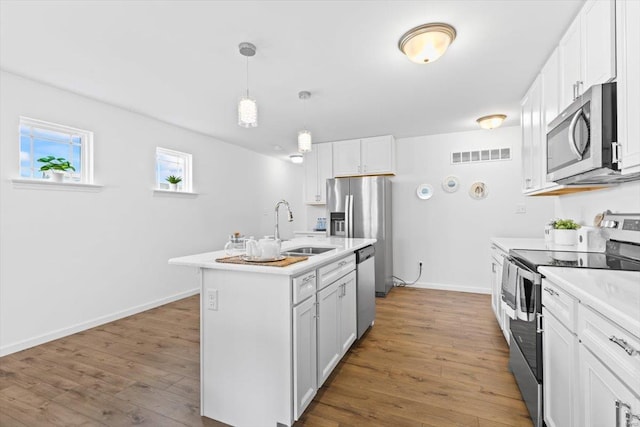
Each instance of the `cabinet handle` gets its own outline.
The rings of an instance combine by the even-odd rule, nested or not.
[[[620,409],[623,408],[625,409],[627,422],[624,424],[628,427],[629,425],[629,413],[631,409],[630,405],[627,404],[623,402],[618,399],[616,399],[615,404],[616,409],[615,412],[615,416],[616,418],[615,423],[615,427],[619,427],[620,425]]]
[[[584,83],[581,81],[577,81],[576,84],[576,98],[578,98],[581,94],[581,85]]]
[[[617,337],[613,335],[609,337],[609,340],[614,343],[621,347],[629,356],[633,356],[635,354],[640,354],[640,351],[639,351],[635,349],[627,343],[627,341],[621,338],[617,338]]]
[[[358,173],[362,172],[361,171],[361,166],[358,166],[357,169]]]
[[[612,142],[612,163],[617,163],[619,167],[620,169],[621,167],[622,158],[621,154],[622,148],[620,143],[618,142]]]
[[[577,97],[576,93],[577,87],[576,89],[576,84],[575,82],[572,86],[572,96],[573,100],[576,100]]]
[[[492,263],[492,272],[495,273],[496,271],[496,264],[494,263]]]
[[[319,318],[319,304],[317,301],[315,304],[314,302],[315,308],[315,315],[312,317],[316,318]]]
[[[536,313],[536,333],[543,333],[543,328],[542,323],[543,315],[540,313]]]
[[[550,295],[554,296],[559,296],[559,293],[551,288],[545,287],[544,290],[550,294]]]
[[[308,276],[303,279],[303,283],[307,283],[316,277],[315,275],[310,275],[312,276]]]
[[[338,265],[338,267],[342,267],[346,265],[347,263],[347,261],[341,261]]]

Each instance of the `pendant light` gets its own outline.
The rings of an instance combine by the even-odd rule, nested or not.
[[[311,132],[306,129],[306,107],[303,112],[305,119],[304,129],[298,132],[298,152],[303,153],[312,151],[312,139]],[[298,95],[301,100],[306,104],[305,100],[307,100],[311,97],[311,93],[307,91],[301,91]]]
[[[481,117],[476,120],[480,127],[484,129],[493,129],[499,127],[503,122],[506,118],[506,115],[502,114],[495,114]]]
[[[239,50],[240,54],[246,57],[246,96],[242,96],[238,104],[238,125],[246,128],[257,127],[257,102],[249,96],[249,57],[254,56],[256,52],[256,46],[248,42],[244,42],[239,44]]]
[[[443,55],[449,46],[456,38],[456,31],[451,25],[444,23],[430,23],[415,27],[405,33],[400,39],[398,43],[398,48],[413,62],[421,64],[430,63],[435,61]]]

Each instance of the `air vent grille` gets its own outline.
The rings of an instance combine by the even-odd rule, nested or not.
[[[482,162],[498,161],[511,160],[511,148],[507,147],[502,148],[496,148],[467,151],[459,151],[451,153],[451,164],[458,164]]]

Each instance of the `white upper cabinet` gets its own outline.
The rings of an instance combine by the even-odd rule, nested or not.
[[[560,112],[565,109],[573,101],[592,85],[610,81],[616,77],[615,22],[615,0],[588,0],[559,43],[561,83]]]
[[[542,121],[543,125],[542,130],[546,141],[547,126],[560,114],[560,73],[559,48],[556,48],[546,62],[541,72],[542,82],[542,112],[543,116]]]
[[[523,176],[522,188],[525,193],[538,190],[546,186],[546,127],[543,122],[543,107],[542,102],[543,90],[542,86],[543,82],[541,73],[536,79],[523,99],[521,105],[522,156]]]
[[[617,74],[618,131],[618,141],[620,145],[622,169],[622,174],[640,172],[640,52],[640,1],[617,1],[616,7]]]
[[[313,144],[312,151],[305,154],[305,175],[304,198],[306,204],[326,204],[326,180],[333,177],[332,160],[332,143]]]
[[[348,176],[370,175],[395,174],[395,139],[391,135],[352,140],[333,142],[333,171],[335,177]]]

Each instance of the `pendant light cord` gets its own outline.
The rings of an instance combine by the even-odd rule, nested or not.
[[[246,60],[246,88],[247,98],[249,98],[249,67],[248,60],[249,62],[249,58],[247,55]]]

